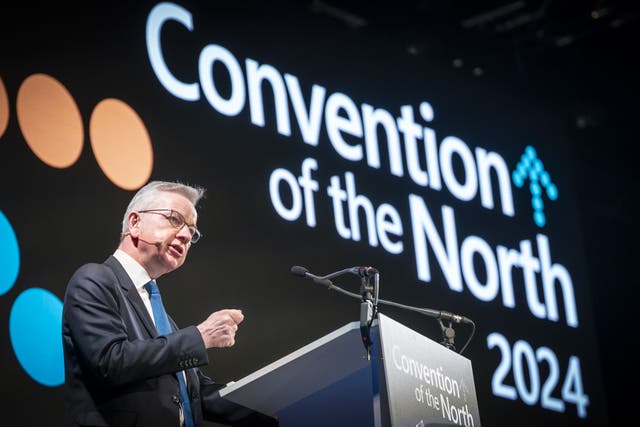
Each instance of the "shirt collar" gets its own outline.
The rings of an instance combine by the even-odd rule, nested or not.
[[[147,283],[151,280],[150,276],[144,268],[128,254],[120,249],[117,249],[113,255],[120,263],[132,281],[135,287],[139,290]]]

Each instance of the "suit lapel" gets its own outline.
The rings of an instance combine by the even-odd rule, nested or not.
[[[105,265],[109,266],[114,272],[119,283],[118,284],[123,292],[123,294],[129,303],[136,315],[151,337],[156,337],[158,334],[155,326],[139,294],[132,281],[120,263],[112,255],[105,261]]]

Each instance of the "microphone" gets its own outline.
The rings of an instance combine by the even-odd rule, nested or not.
[[[156,246],[159,250],[161,247],[163,242],[162,241],[150,242],[141,238],[142,237],[137,237],[137,240],[139,240],[149,245],[151,245]],[[131,233],[130,232],[126,232],[122,235],[124,236],[131,235]]]
[[[335,287],[331,281],[323,277],[317,276],[311,273],[305,268],[301,266],[293,266],[290,271],[294,275],[300,277],[307,278],[311,278],[315,283],[320,284],[327,287],[331,289]]]
[[[367,277],[379,273],[374,267],[355,267],[349,268],[324,276],[317,276],[309,272],[305,267],[299,266],[294,266],[290,269],[292,274],[301,277],[311,278],[316,283],[325,286],[331,290],[335,290],[343,294],[358,299],[362,299],[361,295],[347,291],[336,285],[329,279],[347,273],[355,274],[361,277]],[[410,306],[391,301],[376,298],[376,302],[382,304],[416,312],[440,320],[448,321],[459,324],[464,323],[471,326],[471,332],[465,344],[459,352],[461,354],[470,342],[475,332],[475,322],[471,319],[467,317],[447,311],[434,309]]]
[[[347,295],[361,300],[360,315],[360,327],[363,343],[367,352],[367,358],[370,359],[372,342],[370,335],[370,329],[377,312],[377,286],[378,276],[375,277],[376,284],[375,288],[375,300],[371,300],[370,289],[364,282],[368,282],[367,277],[378,274],[377,270],[371,267],[351,267],[330,274],[325,276],[317,276],[309,272],[305,267],[299,266],[293,266],[290,271],[293,275],[311,278],[316,283],[327,287],[332,290],[336,290]],[[359,295],[349,292],[333,284],[330,279],[347,273],[354,274],[362,278],[361,290],[363,294]]]
[[[347,268],[324,276],[317,276],[312,274],[304,267],[295,265],[291,269],[291,274],[301,277],[309,277],[313,279],[322,280],[328,280],[346,274],[353,274],[359,276],[360,278],[373,276],[374,274],[378,274],[378,270],[372,267],[361,267],[359,266]]]
[[[155,246],[158,250],[161,248],[163,242],[162,241],[150,242],[141,238],[142,237],[138,237],[138,240],[143,242],[149,245]]]
[[[291,272],[294,276],[312,278],[314,282],[328,287],[332,289],[340,290],[343,293],[356,298],[360,298],[360,295],[345,291],[333,284],[330,279],[346,273],[356,274],[362,277],[367,277],[378,272],[374,267],[355,267],[349,268],[324,276],[318,276],[311,273],[304,267],[295,265],[291,268]],[[390,301],[379,299],[377,302],[392,306],[418,312],[437,319],[449,321],[456,323],[463,323],[474,324],[472,320],[464,316],[443,310],[438,310],[427,308],[422,308],[409,306]]]
[[[293,275],[301,277],[306,277],[308,272],[309,271],[305,268],[304,267],[295,265],[296,266],[291,267],[291,270],[290,270]]]
[[[420,308],[419,311],[429,316],[434,317],[441,320],[451,321],[455,323],[462,323],[473,324],[472,320],[464,316],[442,310],[436,310],[425,308]]]

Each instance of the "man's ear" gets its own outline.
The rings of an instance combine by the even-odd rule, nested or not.
[[[127,218],[128,228],[128,232],[133,238],[137,238],[140,234],[141,220],[139,213],[135,212],[130,212]]]

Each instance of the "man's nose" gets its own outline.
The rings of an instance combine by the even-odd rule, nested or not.
[[[187,224],[183,224],[183,226],[179,228],[175,236],[185,244],[189,243],[191,241],[191,237],[192,237],[188,227]]]

